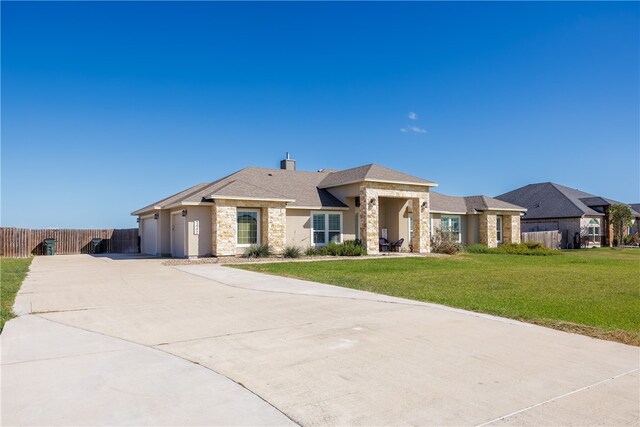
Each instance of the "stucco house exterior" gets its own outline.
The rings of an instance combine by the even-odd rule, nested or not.
[[[565,249],[569,248],[611,246],[613,232],[608,220],[608,209],[610,205],[622,203],[611,199],[599,196],[551,182],[530,184],[495,197],[503,201],[525,207],[527,211],[521,220],[521,232],[559,230],[562,234],[561,247]],[[630,205],[637,222],[640,218],[640,214]]]
[[[404,240],[401,250],[422,253],[429,253],[432,230],[443,229],[456,233],[461,244],[484,243],[494,247],[502,242],[520,242],[520,217],[526,209],[485,196],[461,197],[446,196],[431,191],[437,183],[374,164],[365,165],[345,170],[322,170],[314,172],[296,170],[296,162],[287,156],[279,169],[249,167],[210,183],[202,183],[135,211],[131,214],[138,217],[142,253],[178,257],[231,256],[242,254],[251,245],[267,243],[274,253],[281,253],[288,244],[302,247],[323,246],[332,241],[360,240],[369,254],[378,254],[380,236],[392,241]]]

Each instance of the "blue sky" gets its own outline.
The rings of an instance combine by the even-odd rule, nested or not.
[[[34,227],[133,227],[131,211],[195,184],[213,180],[246,166],[275,167],[288,150],[301,169],[346,168],[375,162],[440,183],[439,191],[452,195],[499,194],[532,182],[552,181],[626,202],[640,202],[640,53],[640,4],[636,3],[132,3],[24,3],[2,2],[2,138],[1,155],[2,225]]]

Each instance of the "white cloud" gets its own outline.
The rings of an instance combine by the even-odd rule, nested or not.
[[[416,113],[414,112],[409,112],[408,114],[408,118],[411,120],[417,120],[418,117]]]
[[[404,133],[422,134],[426,133],[426,129],[420,127],[414,126],[408,126],[405,128],[400,128],[400,131]]]

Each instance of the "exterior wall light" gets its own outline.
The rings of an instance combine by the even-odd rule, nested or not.
[[[377,203],[377,199],[374,197],[370,199],[370,202],[371,206],[375,206]]]
[[[187,210],[185,209],[181,211],[181,216],[186,217],[187,215]]]
[[[157,213],[154,214],[154,219],[158,219],[159,218],[159,214]]]
[[[424,201],[421,206],[423,209],[427,209],[428,207],[428,203],[425,201]]]

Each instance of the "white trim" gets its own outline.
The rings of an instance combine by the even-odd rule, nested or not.
[[[246,248],[255,245],[259,245],[261,241],[261,208],[236,208],[235,234],[236,239],[235,241],[236,247],[242,248]],[[257,227],[256,244],[238,244],[238,212],[256,212]]]
[[[178,210],[170,212],[171,215],[175,215],[183,213],[182,212],[182,210]]]
[[[321,247],[326,246],[329,242],[329,225],[328,214],[336,214],[340,216],[340,239],[339,243],[343,243],[344,239],[343,238],[344,233],[343,232],[344,223],[343,212],[341,211],[311,211],[310,214],[310,246]],[[325,221],[326,229],[324,230],[325,234],[325,244],[318,244],[314,243],[313,235],[314,233],[313,222],[313,218],[314,214],[318,214],[325,215]],[[330,230],[334,232],[337,230]]]
[[[264,201],[287,202],[295,202],[295,199],[279,198],[267,198],[251,197],[247,197],[225,196],[212,195],[208,198],[216,200],[236,200],[259,201]]]
[[[478,211],[473,213],[467,212],[447,211],[441,210],[436,210],[430,209],[430,213],[438,214],[453,215],[479,215]]]
[[[154,217],[155,217],[155,215],[157,214],[148,214],[150,215],[140,216],[140,220],[148,219]],[[157,218],[153,218],[155,219]]]
[[[352,208],[346,207],[332,207],[312,206],[286,206],[286,209],[290,209],[311,210],[338,210],[347,211],[351,209]]]

